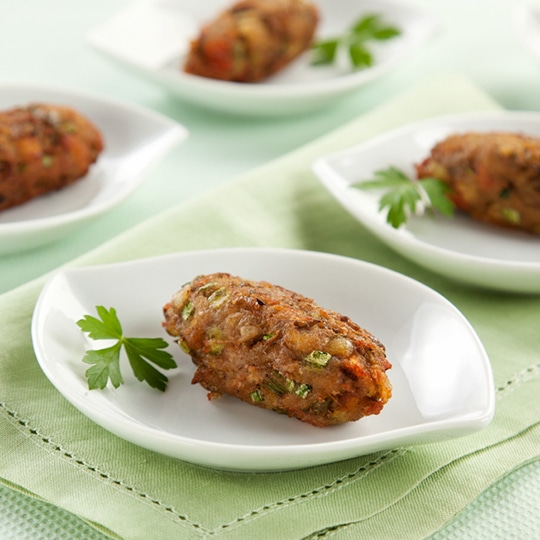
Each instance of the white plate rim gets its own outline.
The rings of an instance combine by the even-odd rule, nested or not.
[[[151,445],[137,444],[158,452],[206,466],[222,469],[257,471],[288,470],[323,464],[359,456],[369,452],[358,451],[359,441],[363,449],[390,449],[393,444],[400,446],[432,441],[433,437],[453,438],[474,432],[487,426],[494,415],[494,394],[493,375],[487,354],[473,328],[464,316],[445,298],[425,285],[399,273],[370,263],[335,254],[283,248],[222,248],[218,249],[175,253],[131,261],[90,267],[66,268],[53,275],[45,285],[36,304],[32,320],[32,341],[40,367],[59,392],[81,412],[106,429],[134,443],[129,431],[136,425],[131,425],[127,431],[117,424],[116,419],[90,410],[84,397],[59,382],[49,364],[44,347],[41,329],[46,312],[44,305],[48,300],[48,291],[68,275],[82,275],[86,272],[101,272],[111,268],[127,269],[133,265],[147,265],[166,264],[180,260],[185,261],[200,256],[220,258],[225,255],[278,256],[307,257],[311,260],[330,259],[338,264],[353,264],[359,269],[368,269],[423,291],[454,310],[482,353],[477,360],[482,364],[488,396],[483,410],[476,410],[472,413],[416,426],[411,426],[351,439],[301,445],[287,444],[268,447],[245,444],[235,444],[186,438],[144,425],[140,429],[153,440]],[[196,447],[226,458],[194,458],[189,449]],[[155,448],[155,442],[179,445],[183,449],[168,453]],[[291,466],[277,465],[275,460],[284,456],[291,459]],[[262,458],[266,458],[272,461],[271,465],[263,466],[253,464]]]
[[[526,2],[521,2],[513,9],[513,24],[515,33],[517,38],[525,49],[532,54],[536,60],[540,60],[540,6]]]

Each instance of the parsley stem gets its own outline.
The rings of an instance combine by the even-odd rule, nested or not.
[[[82,360],[92,366],[85,372],[89,389],[105,389],[109,380],[116,389],[124,382],[120,368],[120,360],[121,350],[125,351],[134,374],[139,381],[146,381],[151,387],[162,391],[166,389],[168,379],[162,372],[155,368],[152,364],[166,370],[177,366],[171,354],[163,350],[169,345],[163,338],[131,338],[124,336],[121,324],[114,308],[107,309],[102,306],[95,306],[99,319],[90,315],[86,315],[76,323],[92,340],[117,340],[112,346],[101,349],[88,349]]]

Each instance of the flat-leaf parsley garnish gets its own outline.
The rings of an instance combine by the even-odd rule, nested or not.
[[[314,55],[312,65],[320,66],[333,64],[337,58],[340,50],[345,50],[354,69],[362,69],[372,66],[374,62],[373,54],[370,49],[369,42],[388,40],[401,35],[400,29],[383,21],[379,14],[369,14],[360,18],[340,36],[317,41],[312,48]]]
[[[376,171],[373,179],[352,184],[353,187],[364,190],[375,189],[387,189],[379,201],[379,210],[387,209],[387,221],[393,228],[398,228],[407,221],[410,214],[418,214],[425,210],[436,210],[447,216],[453,215],[456,206],[447,196],[451,191],[450,187],[440,179],[430,177],[417,180],[412,180],[402,171],[394,167],[390,167],[387,169]]]
[[[151,387],[162,391],[166,389],[168,378],[150,363],[154,364],[166,370],[178,367],[171,354],[163,350],[169,345],[163,338],[129,338],[124,336],[121,324],[117,316],[116,310],[112,307],[108,310],[102,306],[95,306],[99,318],[90,315],[86,315],[76,323],[92,340],[117,340],[112,346],[100,349],[91,349],[86,351],[83,362],[93,365],[85,372],[89,389],[104,389],[109,380],[116,389],[124,382],[120,369],[120,354],[123,347],[135,376],[140,381],[146,381]]]

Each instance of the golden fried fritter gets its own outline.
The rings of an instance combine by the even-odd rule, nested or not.
[[[32,104],[25,107],[14,108],[0,113],[0,210],[19,205],[45,193],[63,188],[87,174],[91,164],[95,162],[103,147],[102,136],[96,127],[87,119],[71,108],[46,104]]]
[[[418,178],[435,177],[447,183],[452,191],[451,197],[458,208],[469,214],[476,219],[501,226],[525,230],[540,235],[540,139],[516,133],[498,132],[480,133],[470,132],[450,136],[433,147],[429,157],[416,166]]]
[[[282,69],[311,46],[318,21],[318,13],[315,7],[305,0],[240,0],[202,28],[198,37],[192,43],[184,68],[187,73],[215,79],[239,82],[256,82],[266,78]]]
[[[343,315],[320,307],[313,300],[276,285],[248,280],[225,273],[217,273],[198,277],[178,291],[164,308],[166,332],[177,338],[182,349],[188,352],[197,368],[192,382],[200,384],[209,391],[209,399],[229,394],[253,405],[279,412],[319,427],[353,421],[368,415],[378,414],[391,396],[391,385],[385,371],[391,367],[386,357],[384,346],[368,332]]]

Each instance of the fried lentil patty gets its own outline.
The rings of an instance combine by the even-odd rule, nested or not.
[[[447,183],[451,189],[451,196],[457,207],[475,219],[500,226],[524,230],[536,234],[540,234],[540,138],[509,132],[469,132],[460,134],[451,135],[434,146],[427,158],[416,166],[418,178],[435,177]]]
[[[281,70],[311,46],[318,22],[318,10],[306,0],[240,0],[202,27],[198,37],[192,42],[184,67],[184,72],[209,78],[237,82],[258,82]]]
[[[37,103],[22,107],[16,107],[0,113],[0,210],[21,204],[43,194],[63,188],[86,175],[91,164],[95,162],[103,147],[103,139],[97,127],[78,112],[69,107]]]
[[[176,337],[182,349],[188,352],[197,368],[192,381],[205,387],[211,400],[227,393],[253,405],[282,413],[319,427],[354,421],[368,415],[378,414],[391,396],[391,385],[385,372],[391,367],[382,344],[371,334],[345,316],[317,305],[313,300],[279,286],[245,279],[225,273],[216,273],[197,277],[181,288],[164,307],[164,327],[169,334]]]

